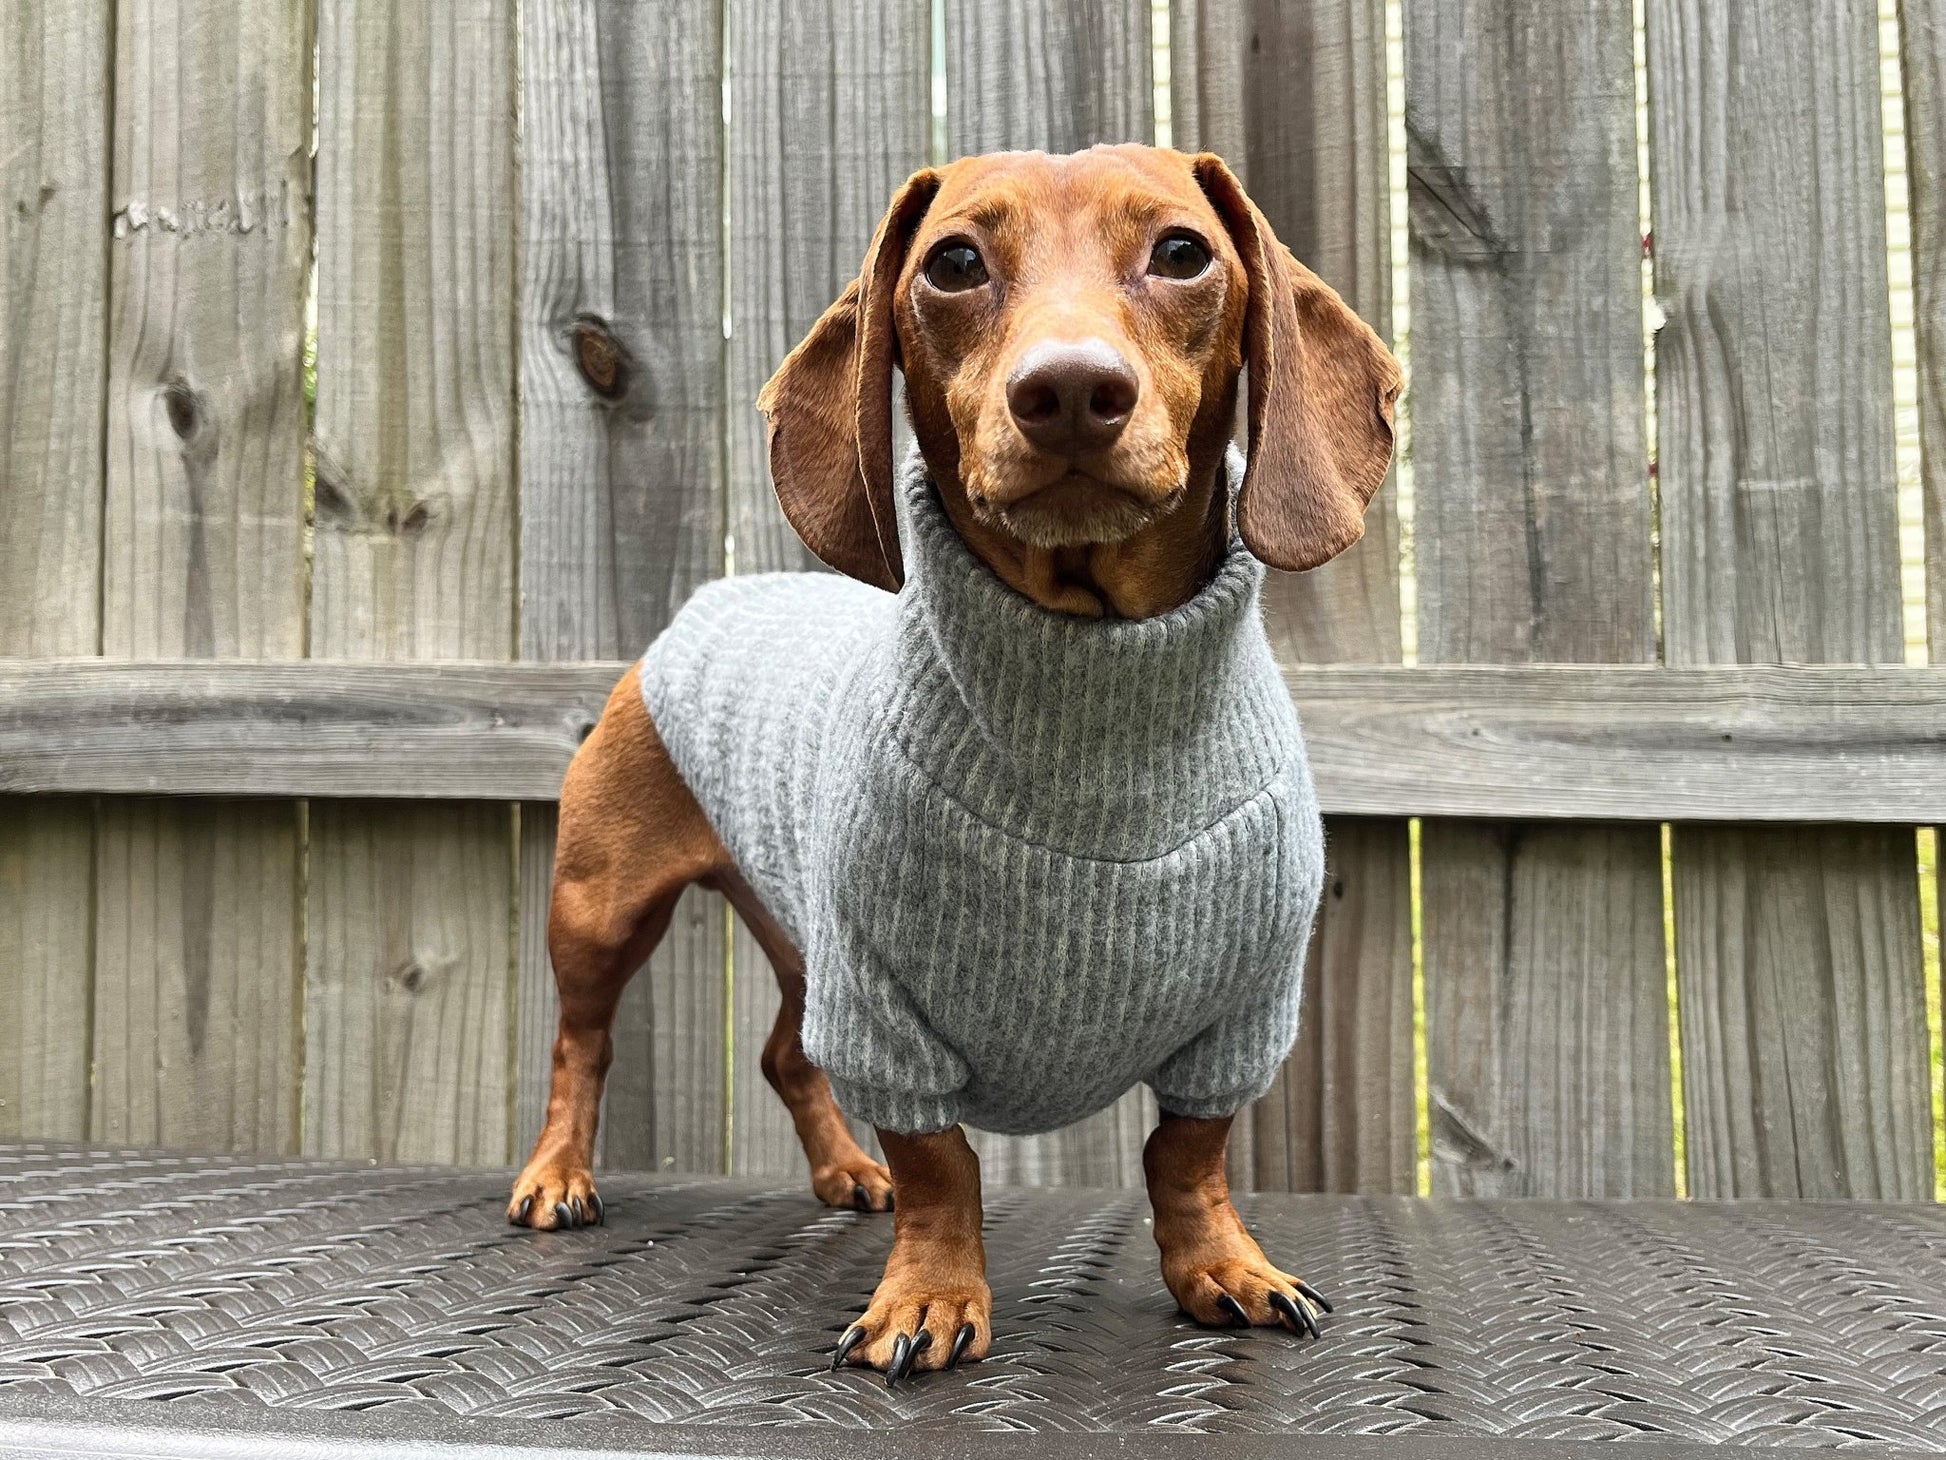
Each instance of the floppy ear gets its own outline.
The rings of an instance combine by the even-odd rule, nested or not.
[[[1212,153],[1194,159],[1195,174],[1242,258],[1249,286],[1244,345],[1248,374],[1248,442],[1246,471],[1237,508],[1239,530],[1251,552],[1270,566],[1295,572],[1315,568],[1352,546],[1363,534],[1363,512],[1385,475],[1392,454],[1394,406],[1403,382],[1398,363],[1370,327],[1346,306],[1338,294],[1287,251],[1225,163]]]
[[[897,352],[893,323],[893,296],[909,242],[938,188],[939,174],[926,168],[912,175],[896,194],[876,230],[860,273],[767,382],[756,403],[769,423],[769,460],[774,486],[786,518],[810,550],[828,565],[854,578],[896,592],[904,578],[894,512],[892,446],[892,375]]]

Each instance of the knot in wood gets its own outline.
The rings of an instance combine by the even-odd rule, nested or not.
[[[408,993],[416,993],[425,981],[426,970],[423,964],[416,958],[408,958],[405,962],[393,970],[389,977],[391,981]]]
[[[629,352],[604,321],[592,316],[583,316],[574,325],[570,334],[577,369],[590,388],[603,399],[616,400],[626,392],[631,364]]]
[[[178,376],[165,383],[162,392],[163,403],[173,430],[179,439],[185,442],[193,440],[201,425],[204,413],[201,396],[187,381]]]

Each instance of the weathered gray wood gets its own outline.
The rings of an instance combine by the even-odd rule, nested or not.
[[[93,966],[93,928],[90,913],[94,856],[94,811],[86,800],[29,801],[11,798],[0,800],[0,999],[13,1015],[0,1024],[0,1134],[81,1140],[88,1133],[92,1036],[88,1014]]]
[[[320,657],[404,660],[434,656],[503,659],[513,650],[514,504],[514,8],[510,0],[473,0],[429,9],[355,0],[324,0],[319,9],[318,302],[315,544],[311,650]],[[307,1151],[498,1162],[508,1160],[513,998],[509,923],[515,864],[506,807],[352,805],[313,808],[310,834],[304,1144]]]
[[[102,650],[118,657],[292,658],[303,652],[302,586],[305,287],[309,268],[310,10],[305,0],[277,0],[247,13],[217,0],[133,0],[117,8]],[[97,834],[94,1138],[156,1144],[287,1151],[295,1149],[299,1028],[299,809],[292,803],[236,809],[186,801],[104,805]]]
[[[1153,15],[1148,0],[945,0],[946,112],[948,157],[1010,149],[1035,148],[1059,154],[1102,142],[1151,142],[1153,125]]]
[[[1903,90],[1906,106],[1905,139],[1913,278],[1928,637],[1932,664],[1946,666],[1946,6],[1939,0],[1900,0]],[[1946,905],[1946,828],[1935,827],[1933,909]]]
[[[1946,7],[1938,0],[1900,0],[1903,88],[1906,110],[1905,136],[1914,294],[1928,620],[1933,663],[1946,663]]]
[[[1641,348],[1641,290],[1631,12],[1608,0],[1406,0],[1408,216],[1412,254],[1416,546],[1420,658],[1430,661],[1652,661],[1656,656]],[[1429,823],[1423,831],[1424,966],[1435,1191],[1609,1198],[1674,1194],[1659,833],[1652,827],[1569,829]]]
[[[640,653],[694,587],[723,569],[723,444],[721,20],[713,3],[643,7],[606,0],[541,0],[523,5],[523,267],[519,316],[522,396],[519,649],[522,659],[612,658]],[[608,1164],[720,1171],[724,1137],[722,902],[692,891],[648,969],[630,987],[615,1029],[617,1056],[605,1104],[600,1156]],[[555,1011],[544,937],[555,831],[552,808],[532,807],[522,821],[516,1131],[523,1154],[543,1111]],[[656,1056],[672,1040],[684,1059]]]
[[[112,5],[106,0],[0,7],[0,372],[0,653],[78,655],[98,651],[107,258],[100,231],[108,210]],[[20,1011],[0,1032],[0,1134],[77,1138],[86,1135],[89,1093],[88,1007],[92,970],[93,815],[86,802],[33,803],[0,800],[0,1008]]]
[[[725,11],[730,92],[728,133],[730,302],[732,324],[728,364],[728,496],[734,572],[810,569],[818,565],[784,520],[771,484],[764,426],[753,402],[768,376],[858,271],[877,220],[900,181],[926,162],[930,128],[930,7],[926,0],[731,0]],[[759,1058],[779,1005],[773,972],[755,941],[739,922],[733,940],[731,1167],[736,1173],[796,1179],[805,1164],[787,1113],[760,1073]]]
[[[1870,9],[1804,0],[1763,0],[1731,10],[1690,0],[1649,0],[1648,23],[1657,297],[1667,321],[1657,340],[1657,374],[1665,644],[1671,664],[1780,660],[1896,663],[1902,659],[1877,19]],[[1920,1007],[1923,980],[1912,835],[1836,829],[1793,831],[1782,845],[1730,828],[1678,831],[1674,873],[1691,1195],[1900,1197],[1931,1191],[1931,1116],[1922,1018],[1876,1022]]]
[[[1414,1098],[1410,857],[1401,822],[1340,817],[1328,823],[1325,894],[1305,971],[1304,1003],[1298,1041],[1277,1083],[1253,1111],[1253,1176],[1259,1189],[1313,1191],[1412,1191],[1416,1176],[1416,1102]]]
[[[292,806],[282,801],[251,802],[134,800],[103,807],[98,864],[102,896],[97,915],[98,974],[93,1045],[96,1079],[91,1138],[121,1144],[264,1152],[294,1152],[298,1137],[301,974],[298,947],[299,894]]]
[[[1719,1196],[1792,1195],[1928,1200],[1933,1196],[1932,1139],[1923,983],[1920,979],[1887,977],[1921,941],[1910,829],[1822,828],[1790,836],[1744,828],[1678,829],[1674,842],[1690,1189]],[[1898,883],[1883,874],[1902,861],[1909,875]]]
[[[1653,830],[1442,821],[1428,821],[1422,834],[1423,932],[1435,1190],[1457,1195],[1527,1195],[1572,1192],[1598,1197],[1667,1193],[1674,1184],[1666,984],[1634,969],[1623,988],[1611,983],[1620,951],[1662,948],[1661,842]]]
[[[1734,666],[1673,670],[1644,666],[1293,666],[1285,674],[1302,717],[1323,807],[1333,816],[1910,823],[1946,818],[1946,668]],[[118,663],[90,660],[0,660],[0,793],[549,799],[626,663]]]
[[[122,661],[92,659],[0,660],[0,792],[80,792],[456,799],[556,797],[565,768],[627,665],[617,662],[564,664]]]
[[[1261,0],[1193,0],[1172,8],[1171,94],[1175,145],[1219,151],[1236,169],[1280,237],[1389,339],[1391,313],[1390,226],[1383,4],[1378,0],[1284,4]],[[1307,968],[1307,1009],[1295,1056],[1253,1118],[1254,1181],[1266,1187],[1411,1191],[1415,1181],[1408,827],[1394,821],[1330,825],[1326,834],[1339,896],[1326,899]],[[1397,508],[1390,482],[1367,509],[1365,538],[1323,569],[1300,575],[1272,574],[1265,589],[1266,624],[1283,662],[1396,662],[1401,658]]]
[[[510,965],[508,811],[498,804],[427,805],[330,802],[312,805],[308,927],[314,929],[306,999],[303,1148],[316,1155],[428,1161],[505,1162],[508,1158]],[[364,931],[355,947],[342,941],[349,928]]]
[[[1009,0],[982,5],[946,0],[944,13],[948,156],[1030,147],[1065,153],[1100,142],[1153,140],[1153,15],[1149,0]],[[1044,1184],[1141,1185],[1140,1147],[1154,1119],[1152,1097],[1145,1088],[1068,1131],[1020,1139],[975,1132],[973,1140],[989,1179]]]
[[[0,516],[0,652],[21,655],[95,653],[99,646],[98,588],[101,511],[101,438],[106,382],[107,254],[102,232],[108,201],[111,2],[107,0],[63,0],[59,3],[5,6],[0,12],[0,254]]]

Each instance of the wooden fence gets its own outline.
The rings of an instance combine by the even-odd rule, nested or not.
[[[849,276],[894,184],[932,155],[1152,137],[1164,93],[1174,142],[1229,157],[1286,240],[1384,330],[1394,306],[1384,0],[1116,0],[547,0],[45,0],[0,11],[0,1131],[322,1155],[505,1163],[522,1155],[540,1114],[553,1000],[542,937],[560,770],[618,668],[711,575],[806,565],[766,483],[755,390]],[[1333,861],[1298,1051],[1243,1130],[1240,1179],[1266,1187],[1413,1190],[1416,1164],[1415,940],[1422,951],[1425,1075],[1436,1191],[1616,1196],[1672,1193],[1681,1110],[1691,1194],[1930,1197],[1936,1176],[1915,826],[1946,819],[1946,671],[1902,664],[1878,15],[1864,0],[1645,0],[1656,348],[1647,376],[1631,0],[1404,0],[1417,665],[1402,665],[1399,495],[1380,496],[1363,545],[1321,572],[1273,582],[1268,610],[1315,744]],[[622,1016],[603,1138],[609,1165],[784,1174],[799,1157],[755,1059],[776,1002],[764,960],[715,898],[692,894]],[[1946,643],[1946,0],[1904,0],[1902,77],[1914,243],[1932,644]],[[1072,1132],[983,1145],[994,1179],[1132,1182],[1149,1112],[1135,1095]],[[307,311],[315,308],[315,409],[308,404]],[[1167,90],[1151,68],[1166,23]]]

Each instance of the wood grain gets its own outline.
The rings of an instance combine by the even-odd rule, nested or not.
[[[103,895],[97,914],[98,974],[93,1043],[96,1083],[91,1139],[118,1144],[262,1152],[292,1152],[298,1140],[301,980],[294,816],[290,803],[130,800],[103,807],[99,869]]]
[[[1877,22],[1867,9],[1802,0],[1764,0],[1730,13],[1694,0],[1649,0],[1648,24],[1657,298],[1667,321],[1656,342],[1665,642],[1672,665],[1776,660],[1898,663],[1902,658]],[[1932,1159],[1923,1019],[1863,1028],[1857,1018],[1915,1011],[1923,994],[1914,839],[1910,832],[1800,831],[1780,845],[1746,829],[1680,829],[1673,849],[1691,1195],[1897,1197],[1929,1190]]]
[[[1100,142],[1153,140],[1153,17],[1149,0],[1007,0],[997,5],[944,0],[947,156],[1023,148],[1067,153]],[[1015,1179],[1032,1184],[1141,1185],[1140,1150],[1154,1119],[1152,1098],[1146,1088],[1129,1092],[1119,1104],[1068,1130],[1045,1136],[1014,1138],[977,1133],[972,1139],[990,1180]]]
[[[311,651],[322,658],[407,660],[431,657],[506,659],[513,649],[515,324],[514,9],[511,0],[467,0],[432,11],[359,0],[324,0],[319,9],[318,300],[315,545]],[[304,1149],[320,1153],[502,1162],[510,1157],[512,954],[509,930],[515,859],[506,807],[336,805],[314,808],[310,835]]]
[[[1383,3],[1271,3],[1267,0],[1197,0],[1172,8],[1171,92],[1176,146],[1216,150],[1230,161],[1283,241],[1389,340],[1391,325],[1390,225]],[[1295,1056],[1253,1118],[1253,1183],[1269,1189],[1413,1190],[1415,1178],[1408,827],[1396,821],[1329,824],[1327,841],[1337,895],[1325,899],[1307,966],[1306,1011]],[[1397,663],[1401,656],[1398,517],[1390,481],[1367,510],[1365,536],[1351,551],[1311,574],[1271,574],[1264,593],[1266,625],[1283,663]]]
[[[698,584],[722,571],[724,530],[721,20],[716,6],[693,1],[650,9],[607,0],[539,0],[521,6],[524,254],[519,306],[522,399],[519,648],[523,660],[615,658],[639,654]],[[628,991],[616,1028],[617,1057],[605,1104],[600,1156],[608,1165],[721,1171],[725,1136],[723,1017],[725,970],[720,898],[692,890],[663,946]],[[539,1128],[556,1014],[544,932],[552,873],[554,808],[531,805],[521,817],[516,1139],[523,1151]]]
[[[1910,208],[1919,419],[1928,624],[1933,663],[1946,663],[1946,7],[1938,0],[1901,0],[1900,10],[1908,197]]]
[[[112,4],[107,0],[67,0],[63,3],[0,7],[0,392],[0,654],[91,655],[100,648],[99,592],[108,256],[102,234],[109,189]],[[90,1068],[88,1012],[92,971],[93,814],[87,802],[24,802],[0,800],[0,1007],[19,1011],[0,1034],[0,1134],[80,1138],[87,1130]]]
[[[1671,671],[1647,666],[1456,666],[1297,666],[1287,670],[1326,815],[1805,822],[1924,822],[1946,817],[1946,728],[1937,711],[1946,693],[1946,668],[1730,666]],[[204,794],[545,800],[555,796],[567,764],[626,664],[119,663],[91,660],[0,660],[0,793]]]
[[[1652,661],[1656,658],[1645,432],[1632,29],[1628,8],[1596,0],[1406,0],[1408,222],[1411,233],[1419,653],[1425,661]],[[1674,1194],[1659,834],[1653,827],[1569,829],[1428,822],[1421,840],[1428,1059],[1436,1192],[1567,1197],[1656,1196]]]
[[[728,131],[730,309],[727,416],[729,528],[737,573],[810,569],[819,566],[784,520],[771,485],[764,425],[753,404],[765,380],[858,271],[877,221],[899,183],[926,162],[930,128],[930,8],[925,0],[731,0],[726,12],[730,107]],[[761,1074],[758,1060],[780,1002],[771,968],[755,941],[738,922],[733,939],[731,1168],[738,1173],[798,1181],[809,1176],[788,1114]]]
[[[1691,1190],[1714,1195],[1870,1196],[1894,1200],[1931,1200],[1933,1193],[1929,1075],[1922,980],[1885,976],[1916,954],[1920,938],[1912,833],[1888,828],[1819,828],[1812,857],[1804,854],[1811,833],[1784,839],[1761,829],[1678,829],[1675,841],[1680,983]],[[1900,883],[1883,874],[1903,861],[1910,874]]]
[[[508,812],[500,804],[318,803],[311,807],[312,856],[308,911],[314,938],[306,989],[303,1145],[308,1154],[410,1161],[505,1163],[508,1159],[510,969]],[[354,946],[342,938],[347,929],[362,935]]]
[[[309,266],[310,10],[305,0],[283,0],[246,10],[209,0],[128,0],[117,9],[102,650],[118,657],[292,658],[303,652],[302,584],[305,290]],[[299,810],[293,802],[228,810],[220,804],[145,801],[102,806],[97,843],[94,1139],[177,1146],[289,1151],[296,1147],[299,1016]]]
[[[1608,981],[1620,950],[1662,948],[1661,839],[1650,829],[1428,821],[1421,836],[1423,865],[1443,869],[1425,880],[1423,915],[1435,1189],[1454,1195],[1534,1195],[1573,1192],[1600,1199],[1669,1191],[1673,1185],[1666,985],[1639,972],[1621,989]],[[1477,962],[1457,965],[1461,952]]]
[[[78,1140],[88,1135],[92,1046],[89,1012],[93,964],[94,814],[87,800],[0,800],[0,998],[14,1015],[0,1025],[0,1134]]]
[[[1259,1190],[1412,1192],[1416,1174],[1416,1102],[1414,1098],[1410,850],[1399,822],[1340,817],[1327,824],[1325,895],[1306,964],[1303,1014],[1297,1043],[1279,1080],[1253,1110],[1253,1177]]]
[[[1946,6],[1939,0],[1900,0],[1902,76],[1906,113],[1905,138],[1913,272],[1927,624],[1931,663],[1946,666]],[[1934,907],[1946,905],[1946,873],[1936,852]],[[1935,847],[1946,847],[1946,829],[1935,827]]]
[[[1153,19],[1148,0],[945,0],[946,110],[948,158],[1007,149],[1038,149],[1056,153],[1072,152],[1100,142],[1151,142],[1153,129]]]

